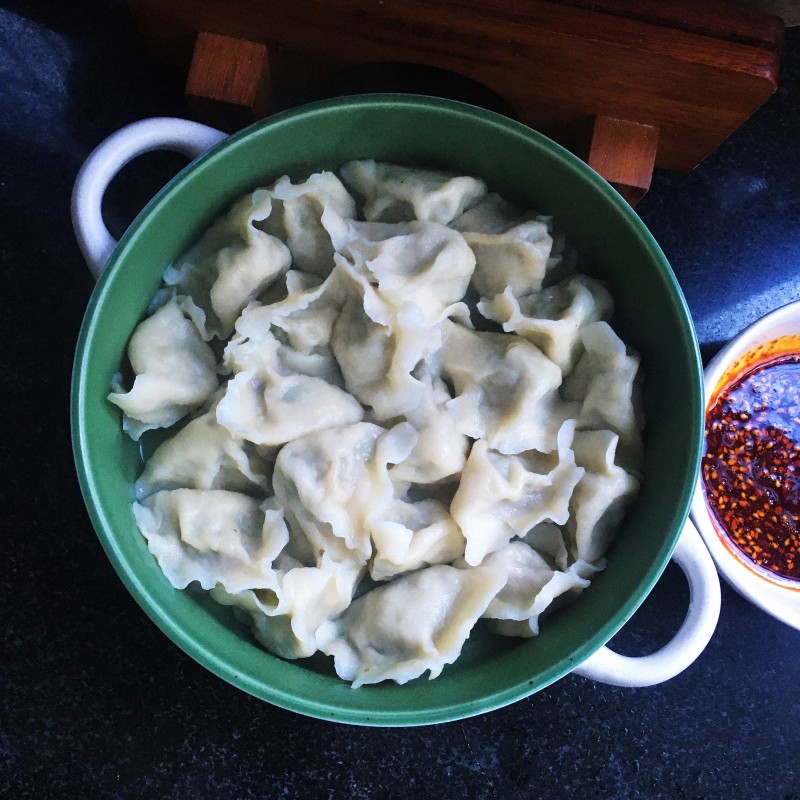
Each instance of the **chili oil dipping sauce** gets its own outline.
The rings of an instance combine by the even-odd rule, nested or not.
[[[726,369],[710,398],[706,413],[705,444],[701,473],[708,510],[720,539],[741,561],[767,579],[800,589],[800,335],[790,335],[771,340],[745,352]]]

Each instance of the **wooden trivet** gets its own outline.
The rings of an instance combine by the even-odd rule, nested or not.
[[[583,157],[633,204],[647,191],[654,166],[687,172],[710,154],[776,91],[784,24],[778,17],[714,0],[443,0],[291,0],[128,0],[139,27],[156,52],[188,70],[187,95],[201,118],[231,130],[265,115],[287,97],[296,103],[334,94],[341,71],[365,65],[414,65],[466,79],[505,102],[519,121],[545,133]]]

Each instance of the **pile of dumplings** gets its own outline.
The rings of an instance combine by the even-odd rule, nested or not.
[[[251,625],[255,638],[277,656],[297,660],[319,651],[333,657],[336,673],[355,687],[387,680],[404,683],[428,672],[432,679],[457,658],[478,620],[500,635],[536,636],[541,617],[582,591],[605,564],[604,554],[638,488],[642,445],[637,356],[608,325],[614,302],[603,283],[579,272],[548,218],[520,210],[488,190],[480,179],[363,160],[292,183],[287,176],[238,200],[164,275],[162,285],[128,343],[126,377],[117,374],[108,399],[123,411],[123,429],[134,439],[160,438],[135,485],[134,518],[166,578],[175,588],[200,587]]]

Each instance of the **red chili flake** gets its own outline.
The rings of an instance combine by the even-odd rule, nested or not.
[[[750,368],[726,386],[719,394],[706,415],[706,448],[702,462],[702,474],[709,504],[718,524],[737,548],[750,560],[771,571],[792,579],[800,579],[800,353],[779,356]]]

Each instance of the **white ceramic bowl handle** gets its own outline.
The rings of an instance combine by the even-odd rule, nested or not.
[[[687,519],[672,557],[686,575],[689,586],[689,608],[680,629],[671,641],[655,653],[640,657],[627,657],[614,652],[604,646],[575,669],[574,673],[608,684],[630,687],[642,687],[654,685],[671,679],[692,664],[709,642],[717,623],[720,610],[720,583],[714,564],[699,534],[691,521]]]
[[[225,138],[225,133],[192,121],[174,118],[150,118],[130,124],[108,137],[89,155],[77,175],[72,194],[71,208],[73,227],[80,248],[94,277],[99,277],[117,243],[106,227],[102,214],[102,199],[112,179],[128,163],[139,155],[156,150],[175,151],[195,158]]]

